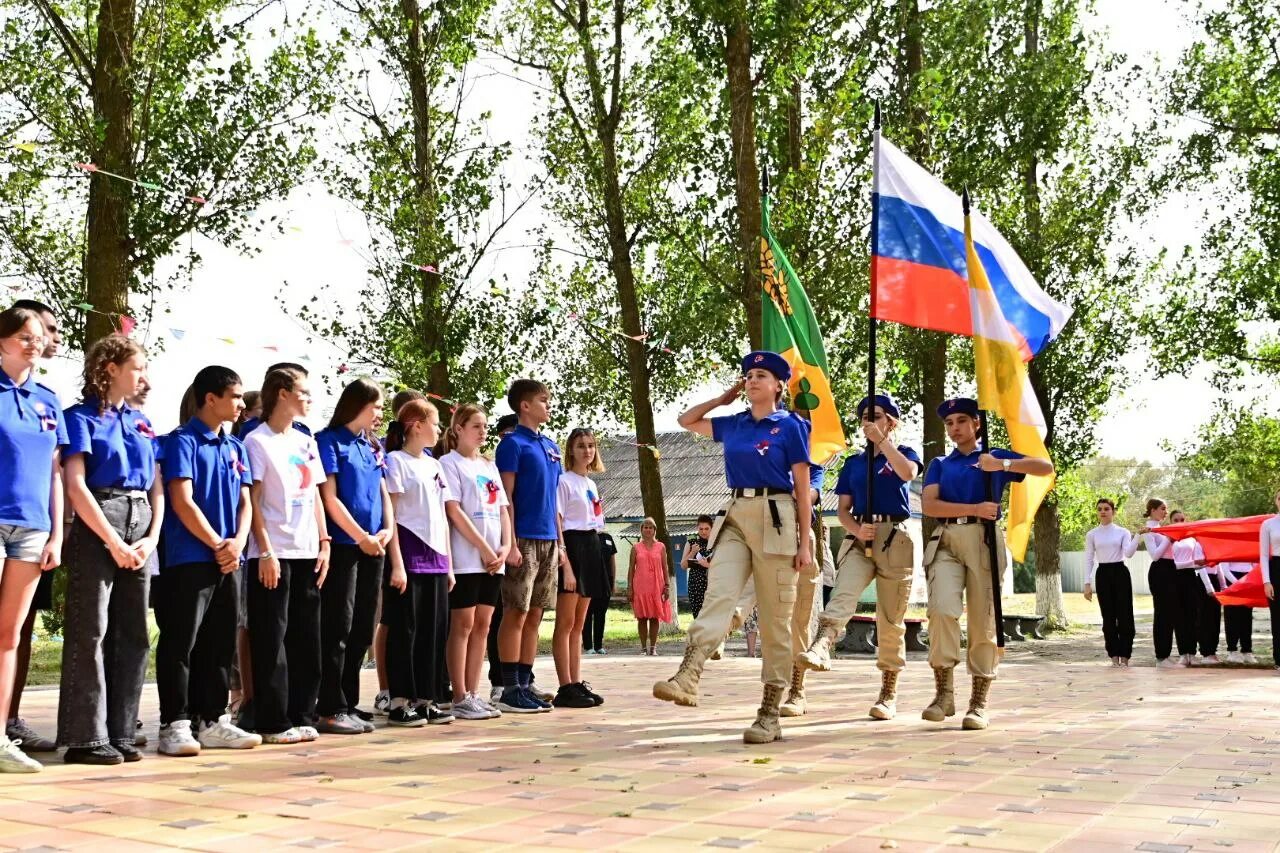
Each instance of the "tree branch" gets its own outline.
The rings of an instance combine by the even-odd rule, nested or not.
[[[49,23],[77,73],[87,92],[92,95],[94,88],[92,81],[94,67],[84,48],[77,40],[48,0],[34,0],[35,4],[42,15]]]

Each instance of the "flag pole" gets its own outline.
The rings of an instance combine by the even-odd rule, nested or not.
[[[874,106],[873,129],[873,180],[871,224],[871,246],[869,332],[868,343],[868,406],[874,420],[876,388],[877,354],[877,333],[878,225],[878,208],[879,204],[878,181],[880,166],[881,106],[878,100]],[[874,443],[868,440],[866,467],[866,503],[863,519],[863,523],[871,523],[875,479],[874,462],[876,453]],[[873,542],[865,542],[864,555],[869,559],[873,559]]]
[[[1003,567],[998,558],[999,553],[996,537],[1001,534],[995,520],[983,520],[984,537],[989,557],[992,587],[993,611],[998,649],[1002,655],[1005,644],[1005,636],[1003,626],[1002,599],[1002,583]],[[988,421],[988,414],[986,410],[979,409],[980,424],[979,429],[980,454],[984,455],[990,453]],[[986,498],[988,502],[999,502],[999,498],[994,493],[993,477],[991,472],[983,470]],[[967,186],[962,193],[962,203],[967,235],[969,231],[970,199]]]

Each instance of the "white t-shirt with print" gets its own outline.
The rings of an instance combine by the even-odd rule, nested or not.
[[[462,511],[468,516],[483,539],[496,551],[502,543],[502,515],[509,502],[502,486],[500,473],[493,462],[484,458],[468,459],[454,450],[442,457],[440,461],[447,482]],[[479,550],[454,528],[451,532],[454,570],[456,574],[477,574],[485,571]],[[497,573],[501,574],[505,571],[501,567]]]
[[[599,531],[605,528],[603,509],[599,488],[591,478],[567,470],[561,475],[558,487],[558,509],[563,518],[563,529],[568,530],[586,530]]]
[[[426,452],[417,458],[401,449],[387,455],[387,488],[390,493],[401,495],[395,506],[395,519],[397,524],[408,529],[439,554],[448,554],[449,528],[445,511],[445,501],[455,499],[444,476],[440,463]]]
[[[290,427],[281,433],[274,432],[268,424],[263,423],[243,438],[249,457],[250,469],[255,483],[261,483],[261,507],[265,526],[273,553],[280,559],[298,559],[315,558],[318,554],[320,532],[317,525],[315,505],[318,499],[318,484],[326,479],[315,441],[312,437]],[[246,550],[249,558],[260,557],[263,550],[251,533]]]

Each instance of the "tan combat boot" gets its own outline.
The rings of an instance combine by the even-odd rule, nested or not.
[[[744,730],[743,737],[744,743],[753,744],[765,744],[781,739],[781,731],[779,719],[779,705],[782,695],[782,688],[774,685],[765,685],[763,689],[763,697],[756,719],[750,727]]]
[[[882,685],[878,698],[869,711],[869,716],[874,719],[883,720],[892,720],[896,715],[896,687],[900,672],[894,671],[882,671]]]
[[[985,677],[974,676],[972,680],[972,692],[969,707],[962,721],[962,728],[966,730],[981,730],[987,728],[988,720],[986,709],[988,694],[993,679]]]
[[[798,667],[818,671],[827,671],[831,670],[830,653],[839,632],[839,626],[835,623],[822,620],[819,624],[816,636],[809,649],[797,656],[795,663]]]
[[[700,649],[691,645],[687,645],[683,659],[676,673],[668,680],[654,683],[653,694],[658,699],[686,706],[696,706],[698,702],[698,684],[706,656]]]
[[[788,717],[794,717],[803,716],[806,712],[805,679],[806,671],[798,665],[793,665],[792,676],[787,696],[779,710],[781,716]]]
[[[955,714],[953,675],[954,670],[950,667],[943,668],[933,667],[935,682],[935,697],[928,707],[922,712],[922,719],[933,722],[940,722]]]

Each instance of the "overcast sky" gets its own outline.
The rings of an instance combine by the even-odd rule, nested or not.
[[[354,249],[339,242],[344,237],[359,246],[366,235],[362,217],[314,181],[283,201],[263,209],[263,214],[283,214],[290,228],[285,235],[263,239],[258,255],[247,257],[196,237],[194,247],[205,259],[186,288],[172,296],[165,312],[158,311],[154,323],[138,332],[152,346],[151,377],[155,388],[149,408],[158,426],[167,428],[176,421],[178,400],[196,370],[208,363],[221,363],[240,371],[248,388],[256,387],[269,363],[307,356],[314,377],[326,377],[335,387],[349,377],[336,373],[344,354],[321,338],[308,345],[308,331],[277,302],[283,293],[288,304],[299,305],[325,284],[346,295],[335,308],[343,311],[367,274],[364,262]],[[1167,462],[1161,442],[1185,443],[1208,417],[1216,396],[1199,371],[1193,380],[1171,377],[1156,381],[1139,381],[1115,400],[1100,430],[1102,454]],[[1191,38],[1184,14],[1193,4],[1167,0],[1102,0],[1096,23],[1107,32],[1111,47],[1143,62],[1157,59],[1168,67]],[[492,139],[511,141],[517,154],[508,177],[519,187],[530,174],[533,165],[520,159],[532,153],[528,132],[534,103],[511,78],[480,73],[471,99],[472,108],[493,110]],[[527,242],[526,230],[541,222],[541,213],[534,203],[513,222],[487,274],[509,273],[518,283],[533,260],[529,250],[515,247]],[[1150,229],[1151,240],[1175,249],[1195,239],[1195,218],[1179,203],[1169,205]],[[78,360],[66,358],[51,364],[51,381],[64,395],[77,389]],[[658,413],[659,430],[676,429],[675,417],[686,404],[708,392],[704,389]],[[321,382],[312,381],[319,391],[313,418],[320,423],[333,405]],[[1243,402],[1265,391],[1257,382],[1236,395]],[[1128,364],[1141,373],[1146,355],[1135,351]]]

